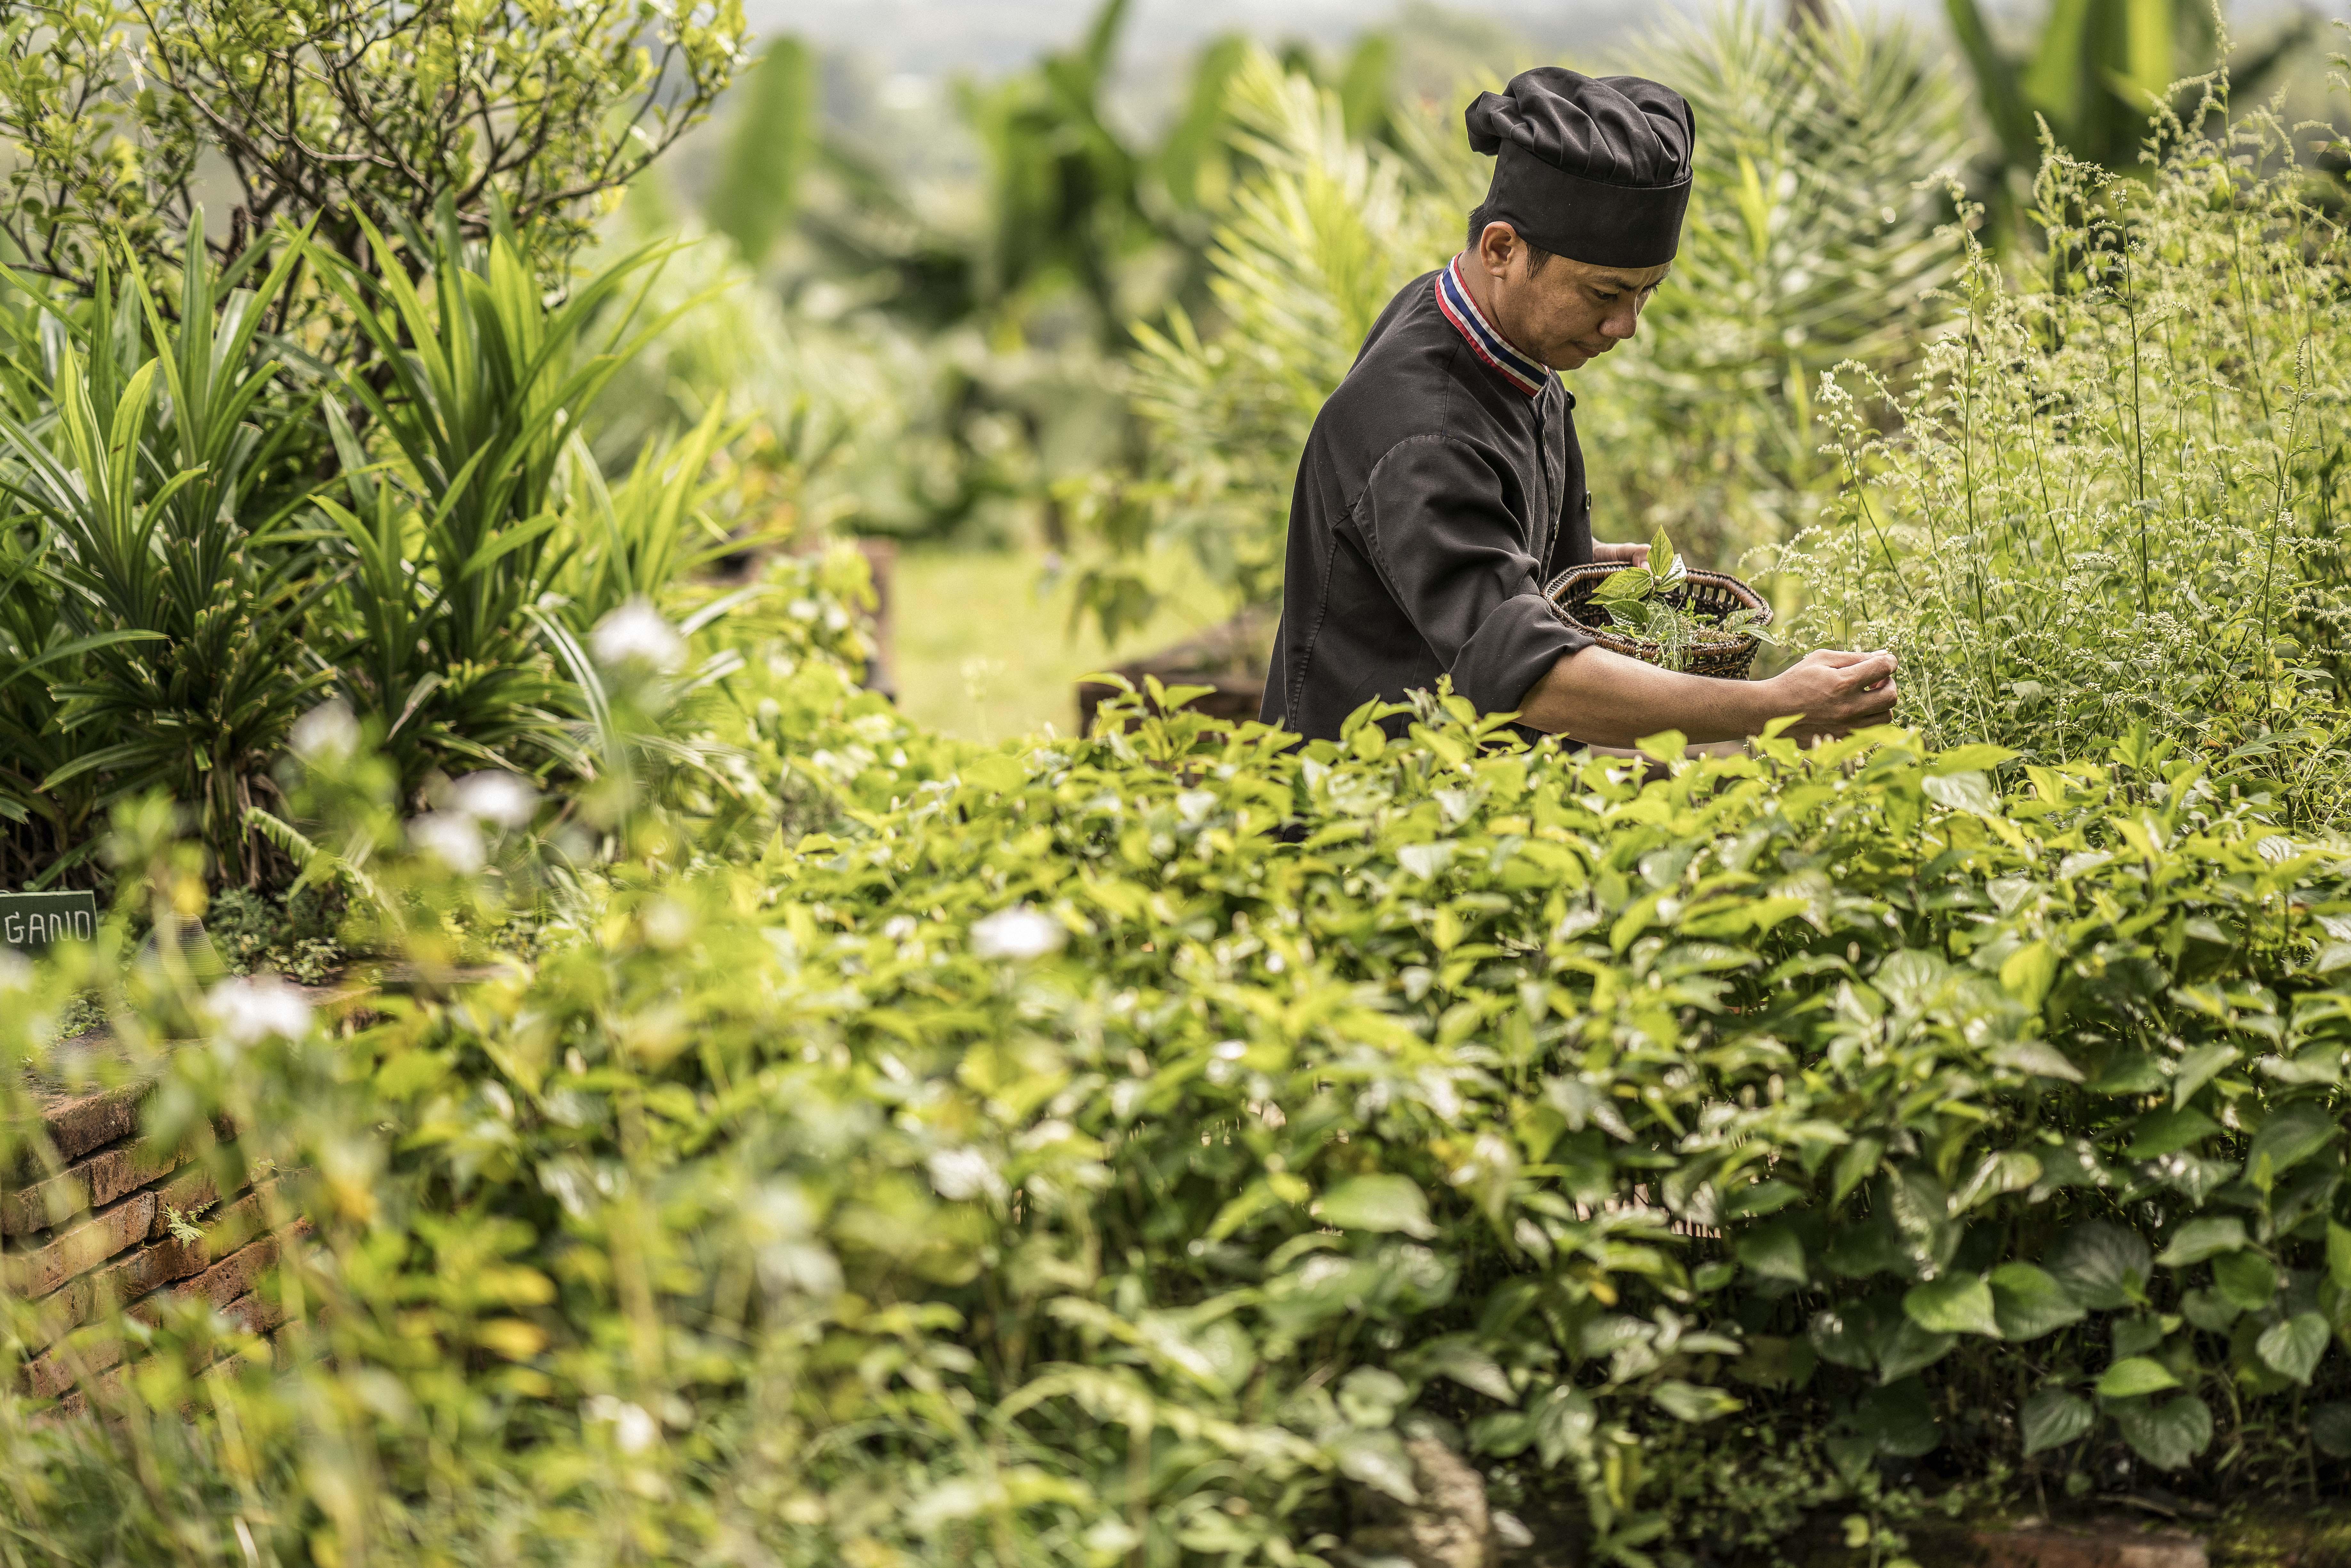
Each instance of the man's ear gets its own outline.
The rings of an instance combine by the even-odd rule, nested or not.
[[[1510,224],[1497,220],[1487,225],[1479,235],[1478,253],[1490,273],[1499,275],[1506,271],[1512,257],[1522,243]]]

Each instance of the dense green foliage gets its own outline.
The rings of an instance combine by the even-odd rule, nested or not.
[[[2174,1490],[2296,1492],[2336,1472],[2351,1363],[2331,1347],[2351,1308],[2335,1090],[2351,1040],[2345,860],[2276,834],[2262,784],[2137,740],[2101,764],[2029,769],[2003,800],[1989,747],[1932,755],[1898,732],[1638,778],[1557,750],[1479,749],[1494,727],[1439,700],[1397,741],[1360,721],[1339,745],[1156,718],[1081,743],[956,756],[923,743],[802,640],[769,645],[738,692],[741,734],[787,740],[845,811],[810,838],[702,837],[689,814],[623,811],[606,869],[564,876],[530,964],[460,997],[388,999],[353,1031],[275,1026],[236,988],[155,998],[211,1020],[214,1049],[162,1052],[123,991],[125,1039],[165,1079],[151,1134],[174,1143],[225,1113],[242,1134],[209,1158],[281,1174],[270,1192],[316,1230],[283,1278],[282,1366],[239,1358],[188,1381],[234,1334],[195,1314],[164,1321],[135,1380],[97,1388],[120,1424],[10,1425],[13,1526],[65,1561],[226,1552],[241,1530],[283,1561],[598,1561],[622,1539],[653,1560],[1328,1563],[1375,1493],[1409,1494],[1406,1435],[1459,1442],[1530,1524],[1628,1564],[1776,1540],[1811,1505],[1890,1521],[1920,1502],[1900,1478],[1919,1458],[1976,1496],[2021,1476],[2162,1472]],[[486,883],[444,870],[445,831],[400,832],[380,763],[322,745],[297,794],[383,893],[372,938],[443,964],[454,919],[480,931],[530,904],[530,838],[507,839]],[[118,843],[162,909],[188,872],[146,821]]]
[[[711,470],[724,405],[712,406],[694,430],[647,442],[626,477],[608,482],[580,426],[601,391],[660,324],[642,305],[665,246],[625,255],[550,303],[509,227],[474,246],[447,208],[433,269],[417,284],[396,271],[379,277],[299,236],[238,258],[230,287],[196,246],[180,267],[176,309],[165,313],[141,271],[78,302],[10,272],[0,371],[0,446],[14,508],[0,523],[0,735],[10,742],[0,781],[0,881],[90,874],[96,827],[110,804],[159,788],[190,807],[225,877],[253,885],[273,867],[255,814],[275,804],[270,768],[295,718],[329,694],[374,719],[411,794],[437,774],[492,764],[534,776],[593,777],[592,715],[576,639],[625,602],[662,601],[682,614],[721,596],[688,580],[717,556],[763,543],[761,519],[736,528]],[[346,302],[347,319],[375,350],[331,379],[288,371],[285,343],[262,329],[293,276],[307,266]]]
[[[594,702],[572,640],[626,600],[670,599],[730,531],[708,469],[729,432],[720,413],[638,433],[629,480],[608,486],[579,428],[600,391],[653,329],[637,307],[666,246],[574,278],[569,260],[627,183],[702,117],[732,72],[744,28],[737,5],[120,5],[100,3],[20,6],[0,27],[0,140],[9,150],[0,318],[0,884],[93,877],[97,830],[110,804],[161,789],[191,809],[221,875],[254,887],[290,872],[262,834],[276,803],[269,768],[296,717],[329,693],[377,717],[412,795],[453,764],[589,776]],[[199,190],[234,199],[225,227],[207,225]]]
[[[222,290],[200,246],[182,268],[177,328],[166,321],[143,276],[62,308],[23,293],[7,319],[6,410],[0,422],[13,513],[0,531],[7,583],[0,731],[11,743],[0,773],[0,816],[33,830],[15,836],[34,856],[26,874],[87,847],[107,796],[161,789],[190,805],[235,874],[246,873],[241,816],[254,802],[249,781],[277,753],[287,727],[320,695],[320,665],[302,653],[307,620],[326,587],[306,570],[294,517],[306,490],[287,448],[310,410],[287,392],[256,339],[263,318],[287,281],[291,251],[251,290]]]
[[[1080,737],[971,748],[920,732],[864,690],[858,557],[775,559],[738,587],[705,571],[859,432],[864,392],[740,292],[696,312],[717,262],[626,250],[544,292],[568,220],[444,202],[389,245],[283,231],[226,257],[135,241],[83,294],[16,272],[0,342],[0,876],[107,868],[115,910],[96,943],[0,970],[0,1172],[54,1176],[43,1094],[149,1078],[143,1135],[256,1196],[286,1253],[258,1289],[287,1318],[267,1342],[194,1304],[0,1294],[0,1350],[73,1373],[69,1409],[0,1391],[0,1555],[71,1563],[1349,1564],[1428,1479],[1415,1448],[1456,1450],[1538,1550],[1630,1568],[1782,1552],[1819,1516],[1882,1561],[1920,1514],[2155,1484],[2199,1500],[2300,1501],[2351,1484],[2351,1229],[2341,1084],[2351,1063],[2351,853],[2341,841],[2342,247],[2260,116],[2122,184],[2062,159],[2043,172],[2041,271],[2005,273],[1935,212],[1953,103],[1916,38],[1736,16],[1677,46],[1711,142],[1680,296],[1594,384],[1593,443],[1628,470],[1602,532],[1754,538],[1837,505],[1794,545],[1817,634],[1896,646],[1918,727],[1698,762],[1657,737],[1647,766],[1538,747],[1443,693],[1357,714],[1337,743],[1207,721],[1155,690]],[[1139,156],[1096,113],[1117,5],[1084,47],[969,100],[1000,184],[994,273],[912,242],[899,281],[1018,335],[1066,285],[1107,320],[1122,257],[1217,216],[1209,288],[1146,340],[1135,368],[1159,455],[1050,487],[1126,545],[1179,533],[1249,598],[1267,592],[1287,455],[1387,291],[1452,250],[1476,166],[1379,91],[1376,45],[1325,89],[1308,61],[1213,50],[1161,152]],[[213,964],[314,976],[355,954],[357,993],[331,1004]],[[855,184],[837,149],[800,148],[794,178]],[[332,332],[281,331],[295,299],[332,302]],[[1959,313],[1937,337],[1921,291],[1949,274]],[[98,999],[111,1048],[55,1040]],[[1131,614],[1136,590],[1108,572],[1095,609]],[[773,120],[805,118],[778,53]],[[1816,405],[1841,440],[1832,463],[1807,452]]]

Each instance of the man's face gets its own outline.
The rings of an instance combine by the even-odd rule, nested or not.
[[[1552,255],[1536,271],[1530,248],[1507,223],[1489,224],[1471,258],[1487,273],[1489,284],[1489,310],[1496,328],[1522,351],[1558,371],[1570,372],[1635,335],[1640,312],[1669,269],[1669,264],[1643,268],[1603,267]]]

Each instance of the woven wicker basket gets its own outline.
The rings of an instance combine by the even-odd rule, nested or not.
[[[1651,664],[1660,663],[1664,651],[1658,643],[1629,634],[1612,622],[1607,612],[1591,601],[1606,575],[1625,569],[1625,562],[1607,562],[1572,567],[1555,578],[1545,591],[1556,613],[1590,634],[1597,644]],[[1666,599],[1678,611],[1720,621],[1743,609],[1757,612],[1757,625],[1769,624],[1772,614],[1769,604],[1748,585],[1726,574],[1691,569],[1681,586],[1667,591]],[[1688,673],[1726,679],[1749,679],[1760,643],[1756,636],[1742,634],[1728,643],[1698,645],[1690,651]]]

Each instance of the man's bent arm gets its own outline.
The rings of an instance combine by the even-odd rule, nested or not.
[[[1674,673],[1596,645],[1561,657],[1522,698],[1520,720],[1531,727],[1595,746],[1623,747],[1662,731],[1677,730],[1692,744],[1738,740],[1758,734],[1775,717],[1800,717],[1799,733],[1834,734],[1888,718],[1896,699],[1892,654],[1817,652],[1777,677],[1754,683]]]

